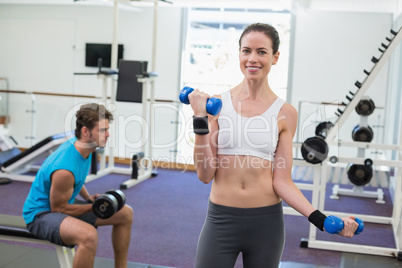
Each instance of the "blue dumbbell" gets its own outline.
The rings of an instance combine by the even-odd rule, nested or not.
[[[211,98],[209,99],[208,100],[206,106],[207,113],[210,114],[214,116],[218,114],[219,114],[220,111],[222,107],[222,102],[220,99],[216,98]],[[190,102],[188,96],[194,89],[186,86],[181,91],[179,97],[180,101],[185,104],[190,104]]]
[[[344,227],[344,224],[341,218],[331,215],[325,219],[324,224],[325,231],[332,234],[336,234],[340,232],[341,232]],[[359,226],[355,232],[355,235],[359,234],[362,232],[364,228],[364,224],[362,220],[358,218],[355,219],[355,220],[359,225]]]

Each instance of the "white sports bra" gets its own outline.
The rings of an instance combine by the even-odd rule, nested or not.
[[[278,141],[278,126],[277,122],[278,114],[285,102],[283,99],[277,98],[274,102],[263,114],[249,118],[243,117],[236,112],[232,103],[230,91],[226,91],[221,94],[222,102],[222,108],[218,120],[219,128],[217,154],[224,155],[249,155],[273,161]]]

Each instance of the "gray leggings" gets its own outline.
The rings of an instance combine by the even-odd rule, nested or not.
[[[219,205],[209,202],[208,211],[206,219],[199,238],[195,263],[196,268],[233,268],[239,253],[242,252],[244,267],[248,267],[257,268],[261,267],[268,268],[278,268],[283,250],[285,237],[282,202],[275,205],[258,208],[238,208]]]

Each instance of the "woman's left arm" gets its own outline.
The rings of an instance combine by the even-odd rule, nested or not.
[[[285,103],[278,116],[279,137],[274,161],[273,180],[273,186],[276,193],[288,204],[304,216],[308,217],[315,209],[305,197],[294,183],[291,177],[293,162],[293,138],[296,130],[297,122],[297,112],[294,107],[289,104]]]
[[[297,112],[294,107],[289,104],[285,103],[278,117],[279,137],[274,161],[273,180],[273,186],[276,193],[290,206],[307,218],[316,210],[306,198],[294,183],[291,176],[293,161],[293,138],[296,130],[297,122]],[[344,225],[344,229],[339,234],[339,235],[351,238],[358,227],[354,217],[342,218]]]

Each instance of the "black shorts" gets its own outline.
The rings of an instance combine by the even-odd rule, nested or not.
[[[259,268],[278,268],[284,247],[285,236],[283,214],[282,202],[271,206],[256,208],[242,208],[230,207],[219,205],[209,202],[208,211],[204,225],[199,238],[195,264],[195,268],[233,268],[240,252],[242,252],[243,262],[244,267]]]
[[[63,220],[70,216],[59,212],[53,213],[50,211],[42,211],[36,215],[34,221],[28,224],[27,223],[27,228],[33,235],[37,237],[51,242],[52,243],[62,246],[70,247],[71,248],[76,245],[65,245],[62,241],[60,237],[60,226]],[[74,217],[94,226],[97,218],[92,211],[82,215]],[[87,202],[79,200],[75,200],[74,204],[88,204]]]

